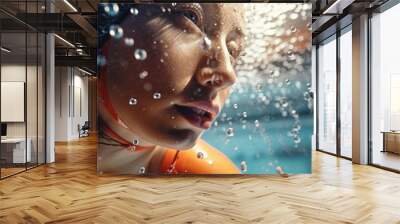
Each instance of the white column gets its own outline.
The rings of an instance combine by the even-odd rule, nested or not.
[[[46,35],[46,163],[50,163],[55,162],[55,146],[54,142],[55,128],[55,45],[54,34],[50,33]],[[54,12],[54,7],[51,1],[46,1],[47,12]]]
[[[353,52],[352,59],[352,70],[353,75],[352,84],[352,93],[353,97],[352,104],[352,159],[354,163],[361,164],[368,164],[368,15],[361,15],[361,16],[353,20],[352,29],[352,48]]]

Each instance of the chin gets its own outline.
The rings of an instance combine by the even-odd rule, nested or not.
[[[188,150],[194,147],[196,143],[200,136],[200,134],[192,130],[187,129],[177,130],[175,129],[168,133],[168,139],[159,145],[179,150]]]

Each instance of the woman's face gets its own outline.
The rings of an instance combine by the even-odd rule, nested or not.
[[[173,4],[157,5],[157,9],[149,10],[139,8],[139,15],[128,15],[120,25],[124,33],[124,37],[118,40],[110,39],[103,49],[108,51],[108,69],[105,82],[111,102],[120,119],[128,129],[138,136],[140,141],[144,143],[179,149],[187,149],[193,146],[202,133],[211,126],[213,121],[221,110],[229,94],[230,88],[236,81],[236,75],[233,66],[241,50],[243,42],[243,10],[238,4],[215,4],[179,3]],[[131,47],[126,45],[124,38],[133,38],[135,46]],[[138,49],[144,49],[147,57],[136,53],[140,53]]]

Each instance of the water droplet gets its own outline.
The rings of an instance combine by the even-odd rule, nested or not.
[[[301,138],[297,136],[295,136],[293,140],[295,144],[299,144],[301,142]]]
[[[260,125],[259,121],[257,120],[255,120],[254,123],[256,128],[258,128]]]
[[[138,145],[139,144],[139,140],[135,138],[134,140],[133,138],[133,142],[132,140],[133,145]]]
[[[112,3],[114,4],[107,4],[104,6],[104,10],[107,15],[110,16],[116,16],[119,12],[119,8],[118,4]]]
[[[290,85],[291,83],[289,79],[286,79],[285,81],[286,85]]]
[[[106,58],[102,55],[97,55],[97,64],[98,66],[102,66],[106,65]]]
[[[212,44],[210,39],[206,36],[203,37],[202,48],[203,50],[207,50],[206,51],[211,49],[211,44]]]
[[[136,16],[137,15],[139,14],[139,10],[136,8],[131,8],[130,11],[131,14]]]
[[[144,71],[140,73],[139,76],[140,79],[144,79],[148,76],[148,72],[146,71]]]
[[[174,116],[169,117],[173,120],[175,120],[177,118]]]
[[[137,99],[132,97],[132,98],[129,99],[129,105],[133,106],[131,105],[137,105],[138,102]]]
[[[163,63],[164,63],[164,59],[160,59],[160,62]]]
[[[234,129],[232,128],[228,128],[226,131],[226,135],[229,137],[233,137],[234,135]]]
[[[111,25],[109,29],[109,32],[110,36],[116,39],[118,39],[122,38],[124,33],[122,28],[120,26],[116,25]]]
[[[236,109],[238,109],[238,104],[234,103],[236,104],[233,104],[233,108]]]
[[[130,47],[134,45],[134,39],[132,38],[124,38],[124,42],[126,46]]]
[[[232,149],[235,151],[239,151],[237,150],[239,149],[238,146],[236,146]]]
[[[174,8],[177,4],[178,3],[171,3],[171,4]]]
[[[297,31],[297,30],[295,26],[291,26],[290,29],[291,32],[293,33]]]
[[[157,99],[155,100],[161,99],[161,93],[156,92],[156,93],[153,94],[153,99]]]
[[[244,118],[247,118],[247,112],[243,112],[242,115]]]
[[[139,174],[145,174],[146,169],[144,168],[146,167],[140,167],[139,170]]]
[[[289,60],[294,60],[295,59],[295,55],[293,51],[291,50],[289,50],[287,54],[289,58]]]
[[[240,166],[241,171],[243,172],[247,172],[247,165],[245,161],[241,161]]]
[[[204,153],[201,151],[200,150],[197,154],[197,158],[200,159],[204,159]]]
[[[164,14],[166,11],[166,9],[165,8],[161,6],[161,10]]]
[[[257,91],[261,91],[262,89],[262,84],[261,83],[257,83],[256,85],[256,89]]]
[[[307,23],[307,28],[310,30],[312,30],[312,23]]]
[[[136,49],[134,53],[134,56],[136,60],[141,60],[141,61],[146,59],[147,57],[147,52],[143,49]]]

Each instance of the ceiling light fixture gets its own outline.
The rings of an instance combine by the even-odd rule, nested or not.
[[[78,10],[67,0],[63,0],[65,4],[67,4],[74,12],[78,12]]]
[[[1,51],[3,51],[7,53],[10,53],[11,51],[11,50],[4,47],[1,47],[1,49],[0,47]]]
[[[83,69],[78,67],[78,71],[79,70],[84,73],[90,76],[94,75],[93,74]]]
[[[63,42],[69,46],[73,48],[76,48],[75,45],[74,45],[70,42],[60,36],[56,34],[53,35]]]
[[[346,8],[354,2],[356,0],[337,0],[332,4],[322,13],[323,15],[336,14],[342,14],[344,9]]]

